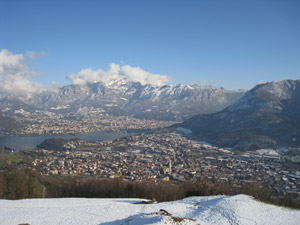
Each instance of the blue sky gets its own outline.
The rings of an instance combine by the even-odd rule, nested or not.
[[[138,67],[152,74],[166,75],[173,79],[168,83],[207,84],[219,86],[229,89],[250,89],[260,81],[268,81],[288,79],[300,79],[300,0],[275,0],[201,1],[154,0],[150,1],[114,1],[96,1],[82,0],[72,1],[56,0],[42,1],[0,0],[0,50],[5,49],[14,54],[28,55],[28,52],[43,53],[41,57],[36,57],[33,61],[27,58],[23,63],[29,66],[29,71],[40,72],[39,76],[33,77],[34,81],[48,86],[51,81],[55,81],[60,85],[70,84],[71,80],[65,78],[71,74],[77,74],[84,69],[90,68],[94,71],[100,69],[107,71],[112,62],[121,66],[128,65],[133,68]]]

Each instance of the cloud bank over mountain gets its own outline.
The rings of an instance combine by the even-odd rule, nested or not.
[[[26,94],[30,93],[37,92],[43,89],[43,85],[40,84],[32,80],[32,78],[39,75],[39,73],[31,71],[24,61],[27,59],[31,59],[35,57],[41,53],[35,53],[31,52],[29,55],[17,54],[12,53],[4,49],[0,51],[0,79],[1,87],[0,91],[3,92],[21,94]]]
[[[24,54],[15,54],[3,48],[0,52],[0,77],[1,87],[0,92],[13,94],[24,95],[39,92],[46,89],[45,86],[33,80],[33,78],[41,74],[31,70],[28,65],[28,61],[32,61],[39,57],[47,56],[46,52],[28,52]],[[162,86],[167,82],[171,81],[171,77],[167,76],[168,75],[155,74],[148,72],[139,67],[134,67],[127,65],[120,66],[119,64],[111,63],[107,71],[100,69],[94,70],[91,68],[83,69],[76,74],[71,74],[66,77],[74,84],[102,82],[109,85],[117,81],[129,81],[140,82],[142,85],[149,84],[156,86]],[[57,86],[50,83],[51,88],[55,87]]]
[[[167,82],[171,81],[171,77],[165,75],[157,74],[153,74],[144,70],[139,67],[133,67],[129,65],[120,66],[119,64],[111,63],[107,72],[101,69],[93,70],[92,68],[82,69],[79,73],[75,74],[70,74],[67,78],[74,84],[81,84],[89,82],[93,83],[96,82],[102,82],[108,85],[117,81],[121,80],[139,82],[143,85],[150,84],[156,86],[162,86]]]

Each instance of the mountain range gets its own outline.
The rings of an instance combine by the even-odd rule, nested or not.
[[[170,120],[180,122],[172,127],[180,127],[192,130],[190,137],[216,145],[236,149],[251,150],[263,148],[276,148],[280,146],[299,146],[300,142],[300,80],[288,80],[259,84],[249,91],[241,90],[231,91],[211,86],[189,85],[180,84],[176,85],[154,86],[148,84],[144,85],[140,83],[117,80],[109,84],[99,82],[65,86],[35,94],[27,97],[7,95],[2,94],[0,98],[0,131],[23,126],[14,119],[19,118],[32,118],[44,115],[55,114],[78,119],[85,117],[93,112],[95,115],[128,116],[143,119]]]
[[[300,80],[286,80],[284,81],[267,83],[258,85],[244,94],[244,96],[235,103],[223,110],[217,113],[195,116],[174,127],[181,127],[192,130],[192,137],[212,144],[224,147],[230,147],[234,149],[252,150],[264,148],[276,148],[282,146],[295,146],[299,147],[300,143]]]
[[[239,99],[246,92],[242,90],[231,91],[211,86],[189,85],[167,85],[158,87],[147,84],[143,85],[138,82],[117,81],[108,85],[101,82],[76,85],[70,85],[59,88],[55,90],[49,90],[26,98],[18,97],[3,97],[0,101],[0,110],[9,116],[13,116],[21,110],[29,113],[46,111],[58,114],[69,115],[75,115],[79,117],[85,116],[85,114],[92,111],[96,111],[100,114],[107,114],[115,116],[128,116],[144,119],[181,121],[195,115],[206,113],[211,113],[219,111],[230,105]]]

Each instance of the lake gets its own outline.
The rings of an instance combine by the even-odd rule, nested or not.
[[[136,133],[125,133],[103,132],[94,132],[96,133],[83,134],[69,135],[71,134],[59,135],[46,135],[38,136],[40,135],[32,136],[0,136],[0,146],[6,146],[15,150],[23,150],[35,148],[35,147],[46,139],[55,137],[60,138],[78,138],[82,140],[91,141],[112,140],[123,137],[133,135]]]

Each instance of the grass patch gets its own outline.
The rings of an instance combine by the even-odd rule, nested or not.
[[[26,162],[31,161],[31,158],[22,154],[18,153],[14,154],[5,153],[7,154],[1,154],[1,158],[4,160],[6,160],[10,161],[13,165],[17,164],[21,162]]]

